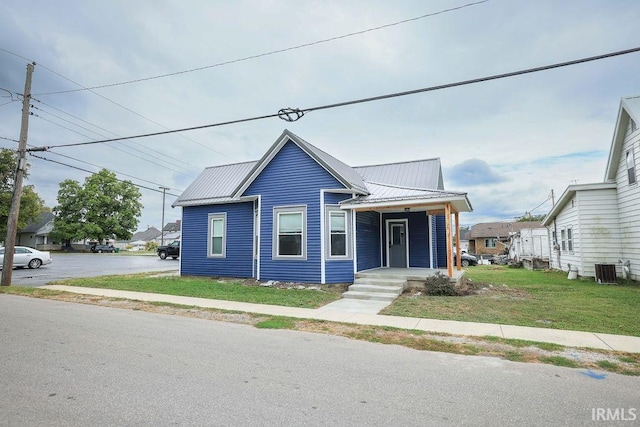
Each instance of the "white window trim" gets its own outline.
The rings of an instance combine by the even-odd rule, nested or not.
[[[573,228],[571,227],[567,227],[566,231],[567,237],[567,251],[569,252],[573,252],[574,250],[574,243]]]
[[[300,206],[279,206],[273,208],[273,223],[272,260],[307,260],[307,236],[308,232],[307,227],[307,205],[302,205]],[[279,255],[279,213],[302,213],[302,248],[301,255]]]
[[[352,243],[353,229],[351,217],[352,215],[351,211],[340,209],[339,205],[326,205],[324,218],[325,224],[325,236],[324,236],[326,244],[324,246],[326,260],[349,260],[353,259],[353,247]],[[337,212],[343,214],[345,218],[345,235],[346,255],[331,255],[331,214]]]
[[[207,258],[226,258],[226,252],[227,230],[227,213],[210,213],[208,216],[208,225],[207,248]],[[223,220],[222,250],[222,254],[212,254],[213,248],[212,243],[213,233],[213,220]]]

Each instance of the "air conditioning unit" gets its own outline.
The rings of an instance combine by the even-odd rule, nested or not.
[[[595,264],[595,278],[597,283],[602,284],[608,284],[617,282],[616,269],[616,264]]]

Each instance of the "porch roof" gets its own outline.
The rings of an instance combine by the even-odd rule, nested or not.
[[[377,210],[394,209],[416,207],[423,207],[433,209],[442,209],[447,202],[452,205],[456,212],[469,212],[473,210],[466,193],[446,191],[442,190],[431,190],[412,188],[372,182],[365,182],[370,194],[363,195],[344,201],[340,203],[341,208],[345,209],[366,210]]]

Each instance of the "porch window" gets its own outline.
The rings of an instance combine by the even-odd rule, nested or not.
[[[289,259],[293,258],[302,259],[306,258],[306,207],[284,207],[274,209],[274,258]]]
[[[485,239],[485,248],[496,248],[496,239]]]
[[[567,231],[567,245],[568,251],[573,251],[573,243],[572,232],[572,228],[568,228]]]
[[[629,184],[633,184],[636,183],[635,162],[634,156],[633,153],[633,149],[631,149],[626,152],[626,162],[628,177]]]
[[[327,259],[347,259],[351,257],[351,234],[350,213],[341,209],[337,206],[327,206],[325,213],[325,233],[326,251]]]
[[[220,257],[224,258],[226,255],[226,213],[208,214],[209,223],[208,253],[208,257]]]

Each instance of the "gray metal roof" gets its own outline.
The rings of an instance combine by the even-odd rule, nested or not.
[[[260,173],[263,169],[287,142],[292,141],[329,172],[348,189],[360,195],[349,203],[358,204],[407,199],[432,199],[463,198],[465,206],[469,205],[465,193],[445,192],[439,158],[358,167],[354,168],[349,166],[286,129],[259,161],[255,161],[228,165],[210,167],[204,170],[173,204],[173,206],[191,206],[237,202],[241,200],[242,193]]]
[[[171,206],[185,206],[200,205],[216,203],[221,203],[233,200],[232,193],[239,186],[256,164],[256,161],[210,167],[205,169],[183,193],[178,198]]]
[[[346,181],[347,187],[354,188],[362,192],[366,192],[367,188],[361,175],[353,168],[311,144],[287,130],[285,130],[289,137],[314,158],[323,166],[335,175],[340,181]]]
[[[438,158],[429,159],[414,161],[356,167],[352,168],[357,172],[368,182],[384,183],[409,188],[421,189],[444,190],[440,161]]]

